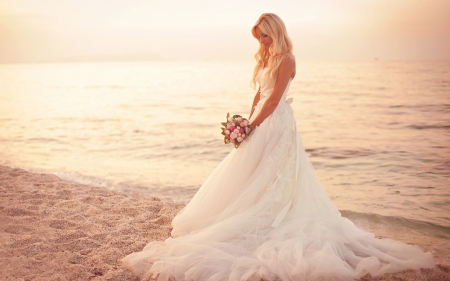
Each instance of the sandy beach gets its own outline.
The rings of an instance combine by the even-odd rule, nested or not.
[[[118,260],[132,252],[141,250],[150,240],[163,240],[169,236],[171,229],[170,222],[175,215],[184,205],[152,197],[144,198],[120,191],[113,191],[100,187],[95,187],[62,180],[55,175],[31,173],[23,170],[0,165],[0,280],[138,280],[129,269],[122,267]],[[412,271],[386,275],[380,278],[364,277],[360,280],[418,280],[439,281],[450,280],[450,246],[447,238],[431,237],[425,233],[411,232],[406,229],[395,232],[384,230],[381,226],[363,225],[366,230],[372,230],[379,237],[386,237],[417,245],[426,251],[432,251],[437,264],[436,268],[416,272]]]

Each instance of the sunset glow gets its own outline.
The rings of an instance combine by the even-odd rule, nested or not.
[[[370,60],[375,58],[386,59],[450,59],[450,16],[450,2],[445,0],[352,1],[310,0],[288,1],[204,1],[200,0],[184,1],[114,1],[98,0],[94,1],[54,0],[33,1],[29,0],[8,0],[0,2],[0,63],[60,61],[123,60],[234,60],[251,59],[257,44],[250,34],[250,29],[260,14],[264,12],[276,12],[285,22],[295,45],[295,55],[301,59],[333,59]]]

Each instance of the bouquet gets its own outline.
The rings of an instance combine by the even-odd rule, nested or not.
[[[232,143],[236,150],[243,141],[250,133],[254,129],[250,126],[250,122],[246,119],[239,115],[234,115],[231,118],[229,113],[226,114],[227,121],[220,123],[225,127],[222,127],[222,135],[224,135],[224,144],[228,144]]]

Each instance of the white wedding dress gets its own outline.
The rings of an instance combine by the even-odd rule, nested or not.
[[[291,99],[286,101],[290,80],[282,98],[275,110],[241,145],[227,156],[210,175],[192,199],[174,219],[172,237],[165,240],[151,242],[141,251],[126,256],[122,261],[143,279],[172,280],[314,280],[354,280],[368,273],[375,276],[411,269],[429,268],[434,266],[432,254],[423,252],[419,247],[388,239],[378,239],[372,234],[358,228],[349,220],[343,217],[330,200],[306,154],[296,124],[290,104]],[[256,78],[261,87],[261,97],[252,117],[256,116],[273,90],[265,84],[262,70]]]

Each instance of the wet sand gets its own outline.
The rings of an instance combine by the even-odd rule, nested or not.
[[[118,260],[132,252],[141,250],[150,240],[163,240],[169,236],[171,229],[170,222],[175,215],[184,205],[151,197],[143,198],[121,191],[113,191],[100,187],[94,187],[62,180],[55,175],[31,173],[22,170],[0,165],[0,280],[138,280],[128,268],[122,267]],[[416,280],[439,281],[450,280],[450,245],[447,239],[429,236],[425,233],[399,229],[398,231],[386,230],[381,227],[360,222],[361,226],[381,237],[386,237],[417,245],[426,251],[433,251],[437,268],[418,271],[410,271],[386,275],[380,278],[362,277],[363,281],[376,280]]]

